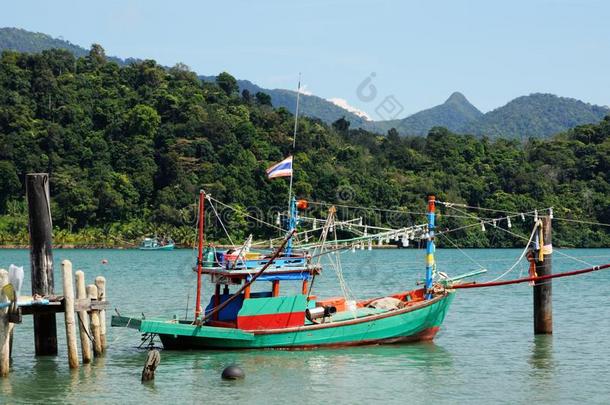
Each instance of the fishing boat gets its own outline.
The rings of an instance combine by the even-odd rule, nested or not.
[[[433,282],[434,256],[435,199],[430,195],[428,205],[427,244],[425,279],[423,287],[360,300],[350,300],[345,297],[333,297],[319,298],[312,294],[313,281],[322,274],[322,267],[307,250],[297,250],[293,245],[298,213],[295,198],[291,204],[291,227],[279,246],[268,254],[248,254],[248,240],[243,246],[220,252],[209,246],[204,250],[203,225],[205,193],[201,192],[199,200],[199,231],[196,302],[194,318],[189,320],[136,318],[118,315],[112,317],[112,325],[132,328],[150,336],[158,336],[165,349],[176,350],[199,349],[260,349],[264,348],[293,349],[407,342],[432,340],[439,330],[455,295],[448,283]],[[201,277],[206,275],[215,288],[204,310],[201,306]],[[340,224],[335,217],[335,209],[331,206],[329,215],[321,232],[324,239]],[[281,295],[280,283],[300,283],[299,294]],[[255,283],[271,283],[271,288],[253,291]]]
[[[161,251],[173,250],[175,246],[174,241],[170,238],[145,237],[142,241],[139,246],[139,250],[163,250]]]

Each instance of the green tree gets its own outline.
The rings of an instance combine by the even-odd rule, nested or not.
[[[237,92],[239,89],[237,81],[233,76],[226,72],[221,72],[216,78],[216,82],[219,87],[225,92],[227,96],[230,96]]]
[[[21,184],[17,175],[16,169],[10,161],[0,161],[0,214],[4,214],[6,209],[6,204],[9,199],[17,194],[20,190]]]

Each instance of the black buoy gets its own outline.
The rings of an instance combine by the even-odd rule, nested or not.
[[[239,367],[235,365],[230,365],[223,370],[221,377],[226,380],[232,380],[241,379],[245,378],[245,374],[243,370]]]

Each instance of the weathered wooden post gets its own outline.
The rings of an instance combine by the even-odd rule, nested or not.
[[[86,310],[78,311],[80,341],[81,342],[82,360],[84,364],[90,363],[92,359],[91,344],[89,337],[90,330],[89,321],[89,316]],[[87,299],[87,295],[85,283],[85,276],[83,271],[79,270],[75,272],[76,290],[76,299],[81,302]]]
[[[48,173],[37,173],[26,175],[26,196],[28,204],[31,270],[32,294],[37,294],[43,296],[54,294],[52,243],[52,223],[50,205],[49,182]],[[57,355],[57,341],[56,318],[54,313],[33,314],[35,349],[36,355]]]
[[[79,364],[77,348],[75,321],[75,309],[74,292],[72,276],[72,263],[68,260],[64,260],[62,263],[63,291],[64,297],[64,310],[67,348],[69,367],[73,369],[78,368]]]
[[[105,320],[106,312],[103,308],[99,312],[100,323],[100,327],[101,343],[102,351],[105,351],[106,347],[106,318]],[[99,276],[94,280],[98,290],[98,294],[97,299],[101,302],[106,301],[106,280],[103,276]]]
[[[98,357],[102,355],[103,353],[101,342],[101,336],[100,323],[99,310],[91,310],[90,317],[91,332],[93,337],[93,351],[95,356]],[[92,302],[97,300],[98,293],[97,288],[94,284],[87,285],[87,293],[88,297]]]
[[[542,281],[536,281],[533,290],[534,326],[534,330],[535,334],[552,334],[552,285],[551,280],[544,280]],[[552,232],[551,219],[548,215],[541,218],[542,224],[539,235],[539,247],[539,251],[535,253],[535,258],[536,272],[537,276],[543,276],[552,274]]]
[[[0,377],[6,377],[9,375],[10,367],[10,337],[12,329],[14,325],[8,321],[8,308],[0,308]],[[2,289],[8,282],[8,273],[5,269],[0,269],[0,303],[4,303],[8,302],[8,298]]]
[[[144,382],[153,380],[155,376],[155,371],[158,366],[160,362],[160,354],[158,350],[154,349],[148,352],[146,361],[142,372],[141,381]]]

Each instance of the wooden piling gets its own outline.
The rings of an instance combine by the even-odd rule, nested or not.
[[[79,361],[78,357],[76,336],[75,319],[75,301],[72,274],[72,263],[68,260],[63,260],[62,264],[63,290],[64,298],[64,311],[68,359],[69,367],[74,369],[79,367]]]
[[[100,323],[99,310],[90,310],[90,329],[92,334],[93,340],[93,352],[96,357],[102,356],[103,352],[101,342],[101,332]],[[89,299],[93,300],[97,300],[98,293],[97,288],[94,284],[87,285],[87,295]]]
[[[91,345],[91,341],[89,337],[90,329],[89,316],[86,310],[78,312],[80,341],[81,343],[82,360],[84,364],[90,363],[92,359]],[[80,270],[75,272],[76,290],[76,297],[78,301],[87,299],[87,294],[86,289],[84,272]]]
[[[106,347],[106,321],[105,317],[107,312],[103,309],[99,311],[100,325],[100,329],[101,343],[102,351],[105,351]],[[99,302],[106,301],[106,280],[103,276],[99,276],[95,278],[95,283],[98,290],[98,294],[97,298]]]
[[[146,361],[142,372],[141,381],[144,382],[153,380],[155,376],[155,371],[158,366],[160,362],[160,354],[158,350],[154,349],[148,352]]]
[[[13,325],[14,324],[8,322],[8,307],[6,308],[0,309],[0,377],[6,377],[9,375],[10,367],[10,337]],[[0,269],[0,303],[8,302],[8,298],[2,289],[8,282],[8,273],[5,269]]]
[[[43,296],[52,295],[54,290],[52,244],[52,225],[49,188],[49,178],[47,173],[26,174],[26,197],[28,204],[30,247],[32,294],[37,294]],[[33,315],[35,348],[36,355],[57,355],[57,341],[56,318],[54,313],[41,313]]]
[[[552,283],[550,279],[549,280],[539,281],[536,282],[533,289],[534,330],[535,334],[552,334],[553,329],[552,322]],[[539,247],[542,251],[535,252],[535,260],[537,276],[552,275],[552,231],[551,218],[547,216],[541,217],[542,223],[541,234],[543,238],[538,238],[541,242]]]

